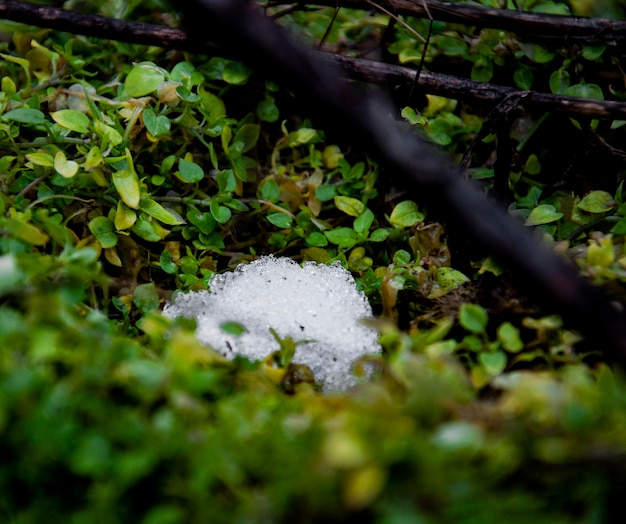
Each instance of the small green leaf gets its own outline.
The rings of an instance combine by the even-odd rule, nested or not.
[[[557,212],[555,206],[548,204],[541,204],[534,208],[533,208],[525,222],[525,225],[530,226],[534,226],[551,223],[557,221],[563,217],[563,213]]]
[[[100,216],[91,220],[88,225],[89,229],[101,246],[106,249],[115,247],[118,241],[118,238],[115,232],[115,225],[108,217]]]
[[[138,209],[140,198],[140,194],[139,181],[137,175],[134,171],[124,170],[120,170],[113,173],[112,177],[114,185],[123,202],[131,209]]]
[[[5,120],[34,125],[43,124],[47,121],[44,114],[40,110],[28,108],[17,108],[3,114],[1,118]]]
[[[328,241],[326,237],[320,232],[314,231],[305,238],[305,242],[310,246],[315,247],[324,247],[328,245]]]
[[[605,191],[597,190],[586,195],[577,205],[578,208],[587,212],[597,214],[604,213],[610,210],[615,206],[615,202],[611,194]]]
[[[288,145],[292,147],[303,145],[309,143],[317,137],[317,130],[310,128],[301,128],[289,134]]]
[[[343,196],[335,196],[334,201],[335,205],[338,209],[351,216],[356,217],[360,216],[366,209],[364,204],[359,200],[351,197]]]
[[[45,167],[54,167],[54,157],[47,153],[41,152],[33,152],[35,153],[30,153],[26,155],[27,160],[33,164]]]
[[[80,133],[86,133],[90,122],[88,116],[79,111],[71,109],[65,109],[50,113],[51,116],[56,123],[65,128]]]
[[[510,352],[516,353],[522,350],[524,346],[519,334],[519,330],[514,325],[507,321],[502,323],[498,328],[497,332],[498,340],[502,343],[502,347],[506,350]]]
[[[78,171],[78,164],[74,161],[67,159],[63,151],[57,151],[54,158],[54,168],[62,177],[67,178],[71,178],[75,176]]]
[[[160,226],[158,222],[154,221],[147,215],[141,213],[132,228],[133,233],[137,234],[141,238],[150,242],[156,242],[165,238],[169,233],[169,231]]]
[[[329,184],[325,184],[320,186],[315,189],[315,197],[322,202],[326,202],[332,200],[336,194],[336,186]]]
[[[12,236],[35,246],[41,246],[47,243],[49,239],[49,236],[43,232],[37,227],[31,224],[16,218],[9,218],[2,222],[2,228]]]
[[[468,303],[463,303],[459,309],[459,321],[462,327],[474,334],[484,333],[488,323],[488,312],[482,307],[480,305]]]
[[[222,79],[229,84],[238,85],[242,85],[247,83],[252,71],[242,63],[234,61],[228,61],[225,66],[222,73]]]
[[[419,212],[417,204],[412,201],[409,200],[398,203],[393,210],[389,219],[390,223],[395,227],[410,227],[419,222],[421,222],[425,219],[425,215],[423,213]]]
[[[121,200],[118,203],[114,220],[115,228],[120,231],[128,229],[132,227],[137,219],[137,213],[124,204]]]
[[[139,310],[142,314],[158,309],[160,301],[158,291],[155,284],[152,282],[137,285],[133,294],[133,303]]]
[[[449,267],[439,267],[435,275],[435,281],[445,293],[457,288],[463,284],[469,281],[468,277],[459,271]]]
[[[501,374],[505,370],[508,360],[505,352],[497,351],[492,353],[485,352],[481,352],[478,358],[480,362],[488,373],[493,376]]]
[[[147,196],[141,196],[139,204],[139,209],[140,209],[161,222],[168,225],[177,225],[185,223],[151,198]]]
[[[240,155],[254,148],[258,140],[260,131],[260,126],[256,124],[244,124],[236,133],[230,147],[231,156],[234,153]]]
[[[178,273],[178,266],[174,261],[172,253],[168,250],[164,249],[161,255],[159,260],[159,264],[161,268],[164,272],[168,274],[175,275]]]
[[[101,150],[105,150],[110,146],[117,146],[123,142],[123,137],[114,127],[107,125],[97,119],[94,123],[94,128],[97,134],[102,138],[103,142],[101,146]]]
[[[267,122],[273,122],[277,121],[280,115],[278,107],[276,105],[273,97],[268,97],[257,105],[256,112],[260,120]]]
[[[278,212],[267,215],[267,220],[274,225],[282,229],[286,229],[292,226],[292,217],[282,212]]]
[[[550,88],[552,93],[557,94],[565,94],[570,85],[570,79],[569,74],[566,70],[561,68],[553,72],[550,77],[549,82]]]
[[[532,61],[536,63],[542,64],[550,62],[554,57],[555,53],[548,50],[540,45],[531,43],[519,42],[520,47],[526,56]]]
[[[232,215],[231,210],[227,207],[221,205],[220,206],[218,200],[212,199],[209,206],[211,214],[218,223],[223,224],[229,221]]]
[[[191,161],[186,160],[181,158],[178,163],[180,178],[184,181],[190,183],[196,183],[204,178],[204,172],[202,168],[197,164]]]
[[[364,234],[367,233],[375,218],[374,213],[370,209],[366,208],[354,221],[353,226],[355,231],[360,234]]]
[[[166,135],[169,133],[171,126],[171,122],[166,116],[162,115],[157,116],[152,108],[146,107],[142,113],[143,121],[148,132],[155,138]]]
[[[238,336],[242,335],[247,329],[241,324],[234,321],[224,322],[224,323],[220,324],[220,328],[226,333]]]
[[[375,230],[370,234],[369,239],[372,242],[380,242],[384,241],[388,238],[389,234],[389,230],[382,228],[380,228]]]
[[[280,195],[280,189],[276,181],[273,176],[269,176],[264,178],[259,185],[261,199],[269,201],[273,203],[278,202]]]
[[[236,190],[237,185],[237,181],[234,173],[232,169],[226,169],[218,172],[216,178],[217,183],[218,187],[220,193],[231,193]]]
[[[565,94],[569,96],[579,97],[600,100],[604,100],[604,95],[601,87],[595,84],[584,84],[580,83],[572,85],[566,89]]]
[[[348,249],[352,248],[356,244],[358,240],[356,232],[351,228],[343,227],[339,227],[332,230],[324,232],[326,237],[331,243],[336,245],[341,248]]]
[[[160,84],[164,81],[165,77],[162,71],[152,62],[143,62],[134,66],[129,73],[125,80],[122,95],[123,98],[134,97],[142,97],[156,91]]]

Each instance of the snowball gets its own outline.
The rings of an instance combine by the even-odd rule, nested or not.
[[[233,358],[238,354],[253,360],[262,359],[280,348],[269,328],[274,329],[281,338],[291,337],[295,341],[309,341],[297,346],[293,362],[308,365],[325,390],[343,390],[356,384],[356,378],[350,373],[354,361],[365,354],[380,353],[376,332],[360,323],[360,319],[372,317],[372,310],[364,294],[357,290],[352,275],[337,263],[330,266],[308,262],[301,266],[289,258],[268,256],[246,265],[240,265],[232,272],[213,276],[210,281],[210,290],[177,295],[173,303],[165,306],[163,314],[170,318],[181,316],[197,318],[196,337],[228,358]],[[247,329],[239,336],[224,331],[220,326],[227,322],[237,322]]]

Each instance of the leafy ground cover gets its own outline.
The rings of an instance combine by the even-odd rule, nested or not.
[[[3,522],[266,522],[270,521],[467,522],[608,522],[618,518],[624,482],[626,385],[620,371],[603,362],[602,352],[525,298],[493,260],[448,236],[444,226],[428,217],[431,211],[388,184],[384,169],[346,137],[336,137],[301,115],[300,103],[279,82],[230,59],[101,40],[4,22],[0,69],[0,296],[0,514]],[[511,132],[480,134],[489,111],[432,95],[397,91],[398,115],[460,162],[465,160],[471,176],[491,194],[495,187],[508,209],[574,261],[591,281],[623,298],[626,216],[622,186],[624,154],[619,148],[624,122],[529,113],[513,120]],[[195,341],[193,321],[165,319],[159,312],[174,291],[206,289],[211,276],[269,253],[300,261],[338,262],[351,271],[377,313],[383,355],[360,364],[375,367],[376,374],[348,393],[319,393],[278,363],[225,359]],[[383,49],[375,45],[387,28],[388,15],[341,9],[334,19],[334,9],[302,11],[275,6],[268,11],[304,37],[350,54],[373,49],[403,64],[424,62],[424,67],[525,89],[621,101],[626,93],[618,51],[608,46],[541,46],[517,40],[512,33],[435,22],[428,46],[417,37],[428,35],[429,21],[407,18],[397,25]],[[176,23],[176,17],[158,2],[80,5],[109,16]],[[517,7],[544,13],[620,15],[615,7],[593,3],[528,2]],[[502,151],[511,150],[503,184]]]

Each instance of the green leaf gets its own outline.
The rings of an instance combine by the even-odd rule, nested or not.
[[[570,85],[570,79],[569,74],[566,70],[561,68],[553,72],[550,77],[549,82],[550,88],[552,93],[557,94],[565,94]]]
[[[148,132],[155,138],[166,135],[169,133],[171,126],[171,122],[166,116],[162,115],[157,116],[152,108],[146,107],[142,113],[143,121]]]
[[[122,93],[122,97],[126,98],[131,97],[142,97],[156,91],[159,86],[165,79],[164,73],[151,62],[143,62],[134,66],[129,73],[125,80]]]
[[[335,205],[338,209],[351,216],[356,217],[360,216],[366,209],[364,204],[359,200],[351,197],[343,196],[335,196],[334,201]]]
[[[501,343],[504,349],[510,352],[516,353],[522,350],[524,346],[519,334],[519,330],[514,325],[507,321],[502,323],[498,328],[497,333],[498,339]]]
[[[273,176],[269,176],[264,178],[259,185],[261,199],[269,201],[273,203],[278,202],[280,195],[280,189],[276,181]]]
[[[225,323],[220,324],[220,328],[225,332],[232,335],[239,336],[243,334],[247,330],[242,324],[233,321],[223,322]]]
[[[139,208],[140,209],[161,222],[168,225],[177,225],[185,223],[151,198],[145,195],[140,197]]]
[[[178,273],[178,266],[174,261],[172,253],[168,250],[164,249],[160,256],[159,263],[160,266],[163,271],[168,274],[175,275]]]
[[[134,171],[124,170],[120,170],[112,173],[112,179],[115,187],[123,202],[131,209],[138,209],[140,200],[140,194],[139,181],[137,175]]]
[[[375,218],[374,213],[369,209],[367,208],[354,220],[353,227],[356,232],[360,234],[364,234],[368,232]]]
[[[101,147],[102,150],[106,150],[110,146],[114,147],[121,144],[123,141],[123,137],[114,127],[107,125],[97,119],[94,123],[94,128],[96,132],[103,140]]]
[[[260,131],[260,126],[256,124],[245,124],[239,128],[230,146],[231,155],[233,153],[242,154],[254,148],[258,140]]]
[[[435,281],[445,293],[457,288],[469,280],[469,278],[461,272],[449,267],[439,267],[435,275]]]
[[[132,228],[133,233],[137,234],[141,238],[150,242],[157,242],[165,238],[169,233],[169,231],[160,226],[156,221],[151,220],[149,216],[141,213]]]
[[[284,229],[291,228],[292,224],[292,217],[282,212],[278,212],[267,215],[267,220],[274,225],[279,228]]]
[[[488,312],[482,307],[480,305],[468,303],[463,303],[459,309],[459,321],[462,327],[471,332],[476,334],[485,332],[488,322]]]
[[[256,112],[260,120],[267,122],[276,122],[280,115],[279,110],[275,103],[274,97],[268,97],[257,105]]]
[[[343,227],[339,227],[329,231],[327,231],[324,233],[327,239],[332,243],[336,245],[341,248],[348,249],[352,248],[356,244],[358,240],[356,232],[351,228]]]
[[[513,76],[516,86],[523,90],[527,90],[531,89],[534,79],[534,75],[531,69],[522,65],[520,65],[515,71]]]
[[[34,225],[17,218],[8,218],[1,222],[0,223],[0,227],[12,236],[21,240],[31,245],[38,246],[46,245],[50,237]]]
[[[54,157],[47,153],[41,152],[33,152],[26,155],[27,160],[33,164],[45,167],[54,167]]]
[[[46,123],[47,121],[44,115],[40,110],[28,108],[18,108],[7,112],[2,115],[3,120],[13,121],[21,123],[37,125]]]
[[[229,84],[238,85],[246,84],[252,72],[249,68],[240,62],[232,61],[228,61],[225,66],[222,73],[222,79]]]
[[[62,177],[67,178],[71,178],[75,176],[78,171],[78,164],[74,161],[67,159],[63,151],[57,151],[54,158],[54,168]]]
[[[220,205],[216,199],[211,200],[209,207],[211,214],[218,223],[223,224],[229,221],[232,215],[231,210],[227,207]]]
[[[322,202],[326,202],[332,200],[336,194],[336,186],[329,184],[325,184],[320,186],[315,189],[315,197]]]
[[[305,128],[303,127],[289,134],[288,139],[288,145],[292,147],[303,145],[309,143],[314,140],[317,136],[317,130],[310,128]]]
[[[315,247],[324,247],[328,245],[328,241],[326,237],[320,232],[314,231],[305,238],[305,242],[310,246]]]
[[[220,193],[231,193],[236,190],[237,184],[237,180],[234,173],[232,169],[226,169],[218,172],[216,178],[217,183],[218,187]]]
[[[375,230],[370,234],[369,239],[372,242],[381,242],[386,240],[389,236],[389,232],[388,230],[383,228],[380,228]]]
[[[124,204],[121,200],[118,203],[114,220],[115,228],[120,231],[131,228],[137,220],[137,213]]]
[[[71,109],[65,109],[50,113],[51,116],[56,123],[65,128],[80,133],[87,133],[90,120],[87,115],[79,111]]]
[[[144,283],[137,286],[133,294],[133,303],[139,310],[142,314],[158,309],[160,301],[159,295],[156,286],[152,281],[147,283]]]
[[[557,221],[563,217],[563,213],[557,212],[555,206],[548,204],[541,204],[534,208],[533,208],[525,222],[525,225],[530,226],[534,226],[551,223]]]
[[[572,85],[566,89],[565,94],[569,96],[579,97],[600,100],[604,100],[604,95],[601,87],[595,84],[586,84],[580,83]]]
[[[626,233],[626,218],[622,218],[613,227],[610,232],[616,235],[625,235]]]
[[[390,223],[395,227],[410,227],[419,222],[421,222],[425,219],[425,215],[419,211],[416,203],[410,200],[399,202],[394,208],[389,219]]]
[[[478,357],[479,361],[488,373],[493,376],[501,374],[505,369],[507,365],[508,360],[506,354],[500,351],[497,351],[492,353],[485,352],[481,352]]]
[[[197,164],[192,161],[190,161],[180,158],[178,165],[179,170],[178,172],[181,179],[186,182],[191,183],[196,183],[200,181],[204,178],[204,172],[202,168]]]
[[[550,51],[543,47],[537,44],[521,42],[517,42],[522,50],[527,57],[532,61],[539,64],[549,63],[555,56],[555,53]]]
[[[118,238],[115,232],[115,225],[108,217],[100,216],[91,220],[88,225],[89,229],[101,246],[106,249],[115,247],[118,241]]]
[[[611,210],[615,206],[615,202],[611,194],[605,191],[597,190],[586,195],[577,205],[578,208],[587,212],[597,214],[604,213]]]

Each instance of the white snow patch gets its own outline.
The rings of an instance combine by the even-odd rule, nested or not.
[[[326,391],[344,390],[356,384],[356,380],[351,371],[354,361],[363,355],[380,353],[376,331],[361,324],[360,319],[372,317],[372,310],[364,294],[357,290],[352,275],[337,263],[330,266],[307,261],[302,267],[289,258],[266,256],[246,265],[240,265],[232,272],[213,276],[210,281],[210,291],[191,292],[177,295],[174,302],[165,306],[163,314],[170,318],[181,316],[197,318],[196,337],[228,358],[234,358],[237,353],[252,360],[262,359],[280,348],[271,332],[270,327],[282,338],[291,337],[294,341],[311,340],[297,347],[293,362],[309,366]],[[238,322],[247,330],[239,336],[227,333],[219,326],[227,322]]]

